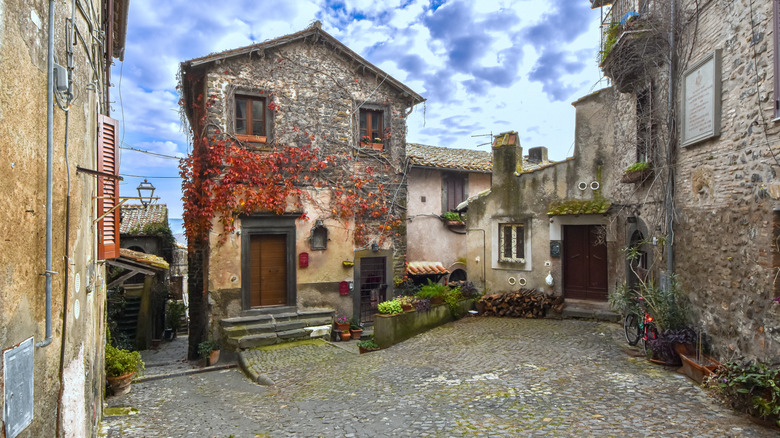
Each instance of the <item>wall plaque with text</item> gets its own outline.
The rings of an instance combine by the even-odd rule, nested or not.
[[[683,73],[682,88],[682,105],[681,146],[688,146],[720,135],[721,103],[721,50],[715,50]]]

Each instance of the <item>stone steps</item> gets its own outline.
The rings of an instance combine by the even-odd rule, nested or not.
[[[255,310],[244,312],[239,316],[220,320],[220,326],[229,348],[236,349],[244,349],[312,338],[330,338],[334,311],[329,309],[303,309],[299,311],[282,311],[274,313]]]

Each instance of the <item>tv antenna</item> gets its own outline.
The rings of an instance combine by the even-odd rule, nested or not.
[[[490,141],[486,143],[482,143],[475,146],[479,147],[487,145],[492,145],[494,137],[491,130],[489,134],[483,134],[473,135],[471,136],[472,138],[477,137],[490,137]]]

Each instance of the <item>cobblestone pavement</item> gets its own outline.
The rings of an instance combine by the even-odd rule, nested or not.
[[[530,320],[526,319],[468,318],[439,327],[386,350],[360,356],[322,341],[293,347],[255,350],[246,355],[250,364],[277,383],[272,386],[257,386],[235,369],[134,384],[130,394],[107,399],[110,406],[124,406],[137,409],[136,415],[106,416],[103,429],[109,437],[290,437],[468,436],[489,437],[522,436],[579,437],[777,437],[777,432],[754,424],[742,414],[736,414],[681,375],[626,353],[618,324],[573,320]]]

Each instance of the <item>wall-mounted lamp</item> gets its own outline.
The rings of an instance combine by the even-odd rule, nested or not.
[[[371,245],[371,249],[373,252],[377,252],[379,251],[379,247],[377,243],[372,243]]]
[[[140,183],[137,189],[139,195],[140,201],[143,206],[147,206],[151,203],[155,189],[155,187],[145,179],[142,183]]]

